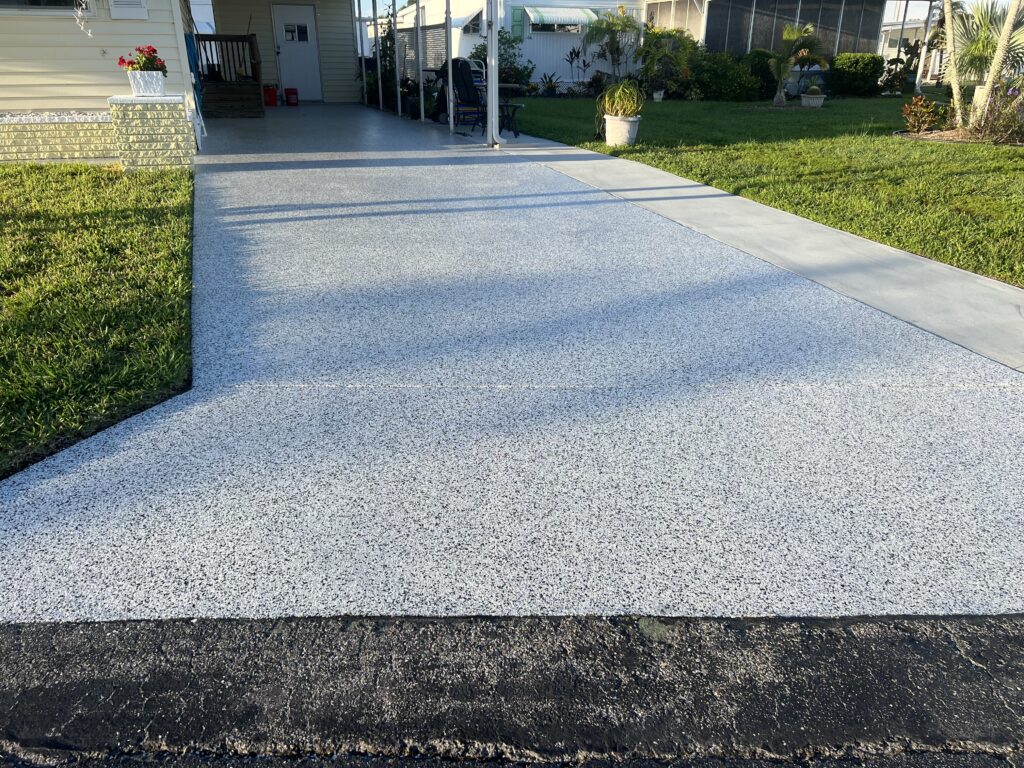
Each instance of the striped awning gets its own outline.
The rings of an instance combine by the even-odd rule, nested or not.
[[[588,25],[597,20],[598,16],[592,9],[581,8],[535,7],[525,7],[526,12],[532,24],[583,25]]]

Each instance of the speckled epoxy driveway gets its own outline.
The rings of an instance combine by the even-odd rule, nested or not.
[[[268,616],[336,614],[537,614],[802,615],[992,613],[1024,610],[1024,376],[952,344],[552,170],[355,107],[281,110],[264,120],[216,122],[196,180],[194,389],[0,483],[0,619],[8,621],[197,616]]]

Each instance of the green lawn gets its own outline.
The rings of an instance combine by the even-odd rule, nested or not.
[[[0,165],[0,477],[186,388],[190,377],[190,322],[192,179],[189,171],[164,171],[127,174],[109,167],[73,165]]]
[[[820,111],[792,106],[779,111],[764,103],[650,102],[644,106],[638,146],[611,152],[862,236],[1024,287],[1024,148],[918,142],[891,135],[903,127],[900,99],[830,99]],[[609,153],[610,149],[594,139],[594,102],[588,99],[532,99],[520,113],[520,127],[526,133]]]

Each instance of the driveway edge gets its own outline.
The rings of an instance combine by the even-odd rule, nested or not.
[[[913,754],[986,756],[1011,761],[1024,749],[1024,617],[810,620],[726,620],[666,618],[380,618],[214,619],[68,624],[0,624],[0,751],[28,760],[37,755],[185,754],[306,756],[353,755],[450,760],[570,763],[698,760],[801,762],[907,758]]]

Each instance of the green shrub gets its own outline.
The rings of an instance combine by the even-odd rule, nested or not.
[[[759,98],[761,83],[748,68],[729,53],[709,53],[702,49],[698,49],[690,64],[692,72],[692,87],[701,94],[704,100],[715,101],[751,101]],[[686,94],[687,98],[693,94]]]
[[[941,106],[922,95],[918,95],[913,98],[909,104],[904,104],[902,108],[902,114],[906,122],[908,132],[914,134],[920,134],[929,130],[941,122],[943,116]]]
[[[702,47],[685,31],[660,29],[648,25],[643,45],[638,49],[636,59],[642,64],[639,79],[650,90],[666,90],[670,97],[679,99],[721,101],[749,101],[759,99],[763,87],[758,75],[752,74],[750,62],[728,53],[710,53]]]
[[[692,77],[689,62],[698,49],[698,45],[687,32],[646,26],[644,41],[637,52],[636,59],[641,63],[640,80],[651,91],[665,90],[677,93],[685,88],[685,82]]]
[[[769,64],[774,54],[770,51],[763,49],[754,49],[740,59],[746,66],[750,72],[759,81],[759,99],[769,99],[774,96],[777,85]]]
[[[864,96],[876,96],[882,91],[879,82],[885,71],[885,60],[881,55],[862,53],[841,53],[835,57],[832,63],[829,84],[834,95]]]
[[[984,106],[981,117],[969,132],[976,138],[995,143],[1010,143],[1015,144],[1024,143],[1024,98],[1019,87],[1008,83],[997,83]]]

